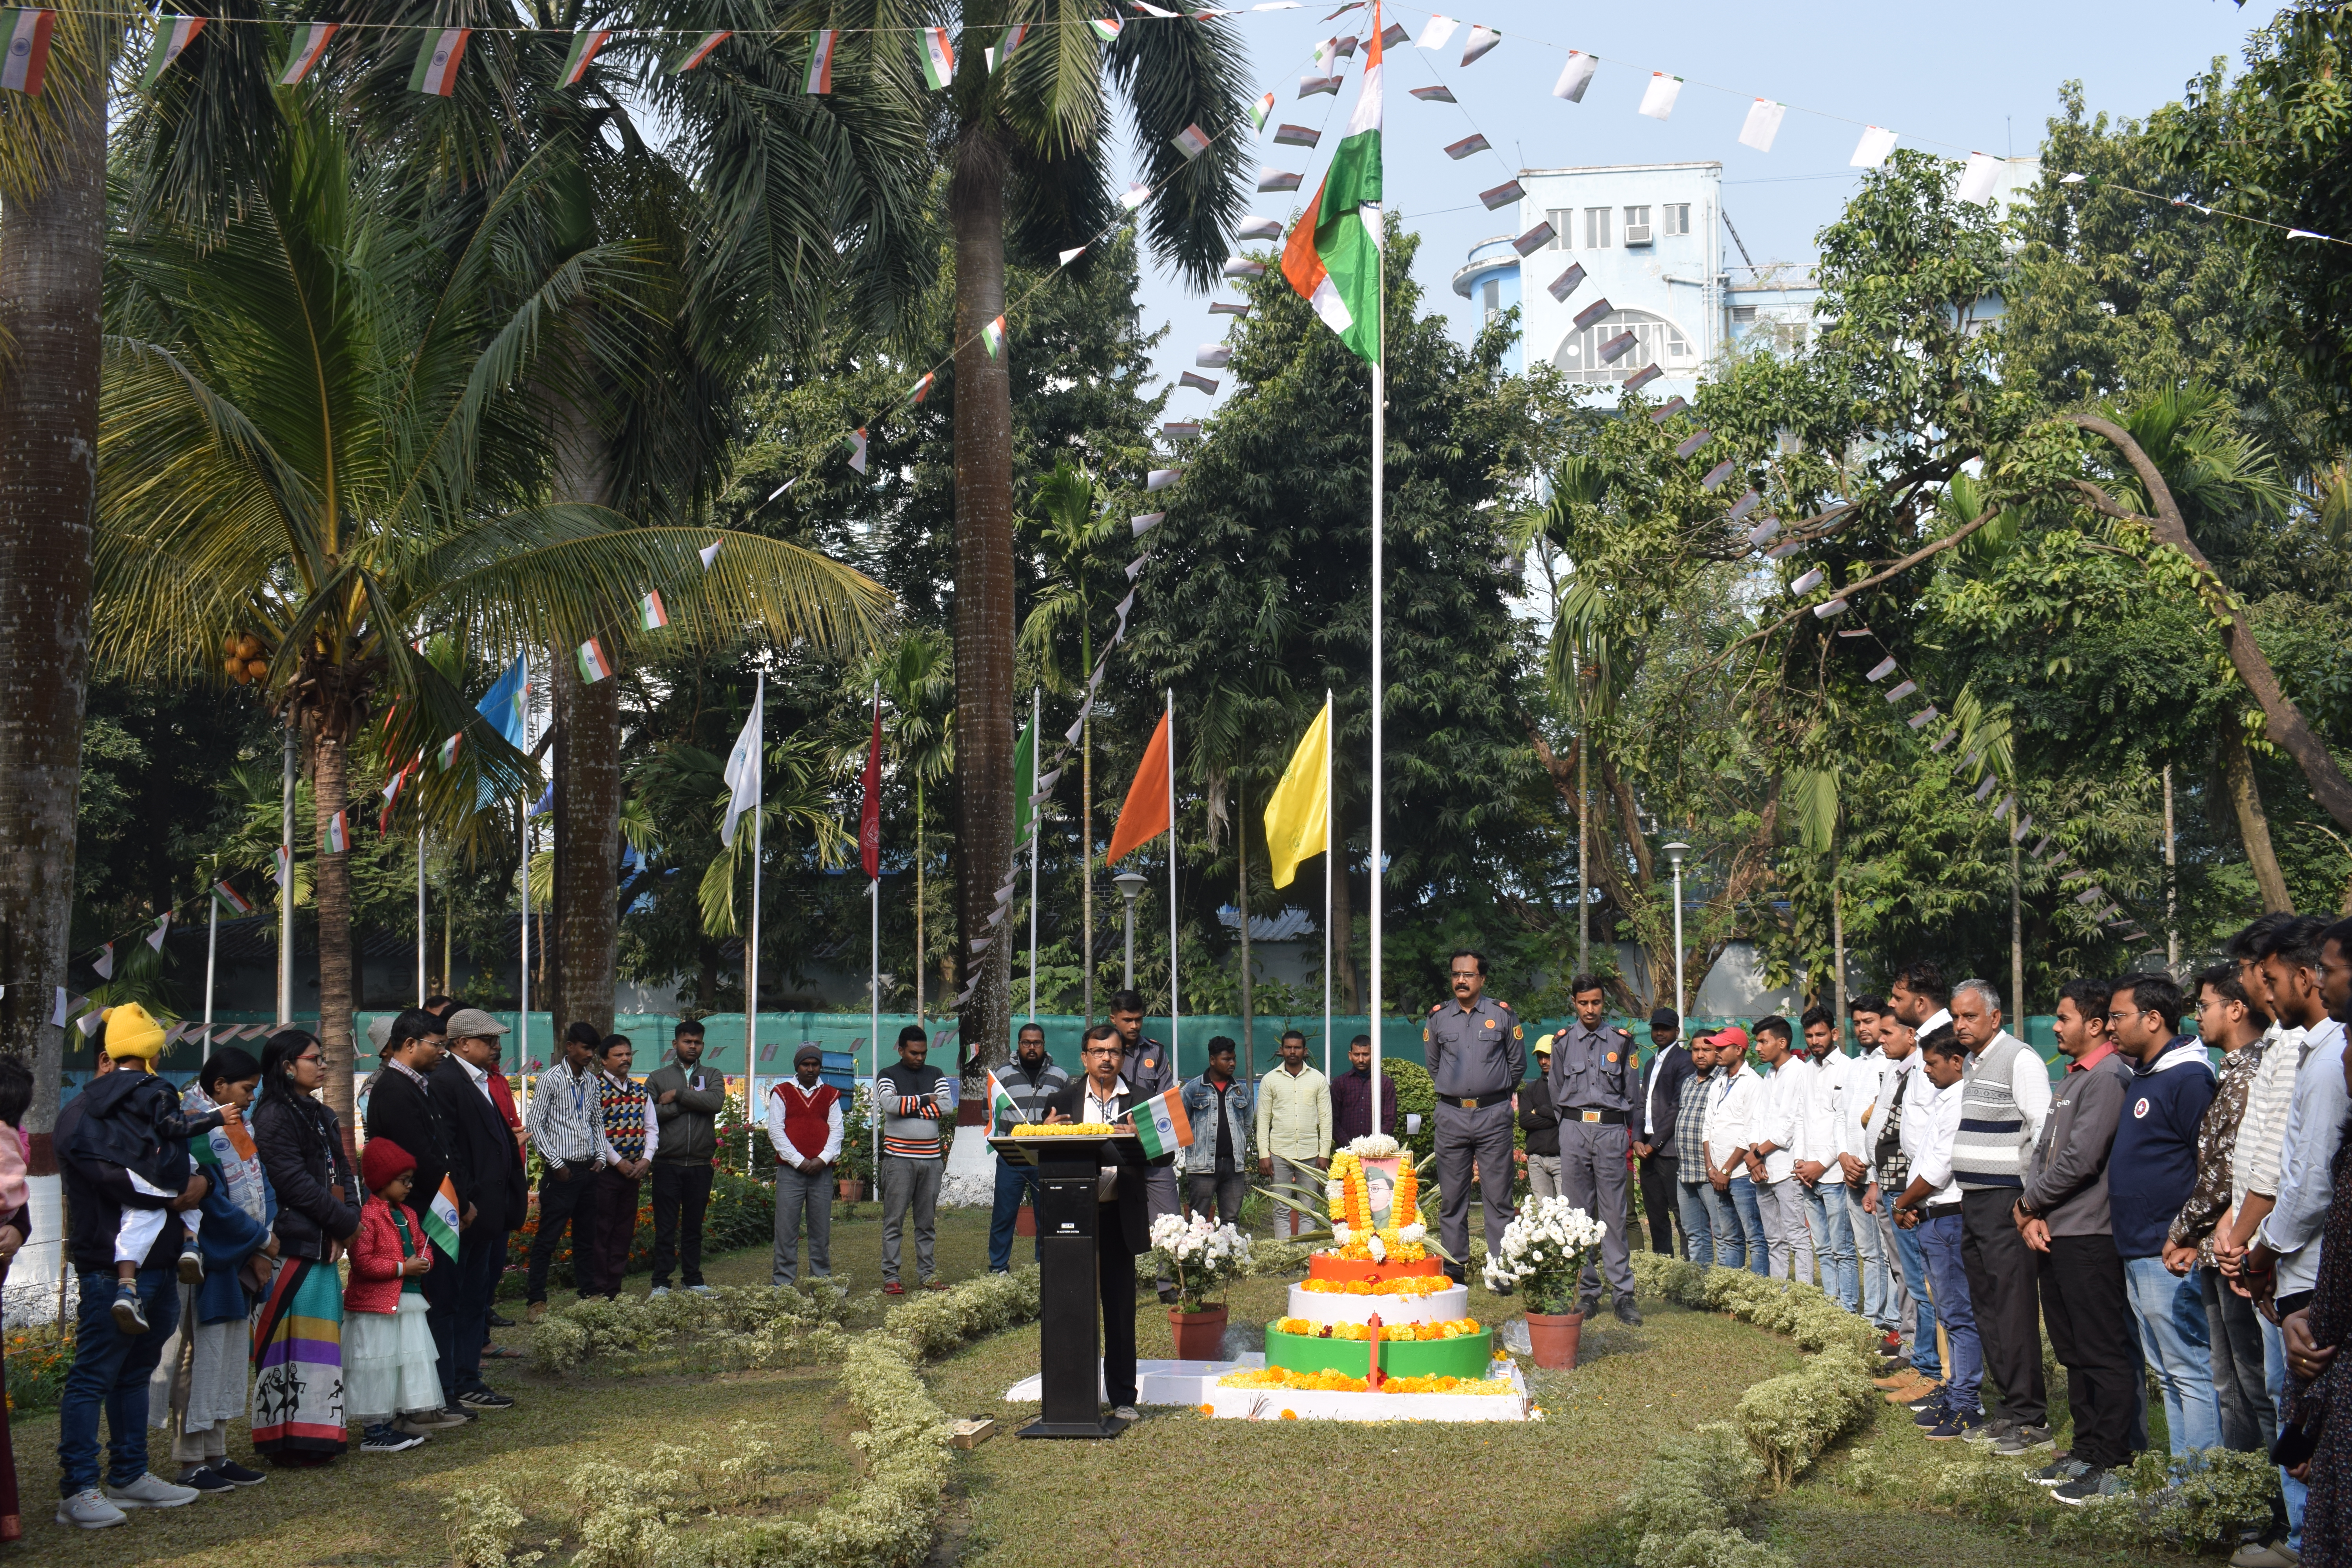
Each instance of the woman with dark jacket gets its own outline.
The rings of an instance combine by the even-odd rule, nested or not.
[[[342,1131],[334,1114],[313,1096],[324,1079],[323,1048],[308,1032],[289,1028],[269,1037],[261,1058],[262,1089],[251,1118],[255,1145],[278,1205],[275,1225],[280,1257],[253,1332],[254,1383],[251,1429],[255,1448],[281,1465],[318,1464],[347,1451],[341,1350],[342,1290],[336,1266],[342,1247],[359,1229],[362,1193],[343,1150]]]

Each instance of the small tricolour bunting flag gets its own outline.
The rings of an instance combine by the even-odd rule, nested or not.
[[[585,684],[593,684],[609,678],[614,671],[597,638],[592,637],[579,646],[576,655],[580,677]]]
[[[1091,18],[1087,25],[1099,39],[1106,42],[1113,41],[1118,37],[1123,24],[1121,19],[1117,17]]]
[[[1676,446],[1675,451],[1677,458],[1687,458],[1693,455],[1711,439],[1711,431],[1703,429],[1689,437]]]
[[[698,551],[698,553],[704,570],[708,572],[712,566],[724,541],[721,539]]]
[[[0,86],[37,97],[41,92],[49,57],[56,13],[51,9],[0,9]]]
[[[349,847],[348,831],[345,812],[338,811],[330,817],[326,826],[325,847],[327,852],[339,854],[347,852]]]
[[[1262,132],[1271,114],[1275,105],[1275,94],[1269,90],[1261,97],[1251,108],[1249,112],[1255,129]]]
[[[1131,1107],[1129,1112],[1139,1144],[1147,1159],[1157,1159],[1191,1145],[1192,1136],[1189,1120],[1180,1100],[1182,1090],[1181,1084]]]
[[[1480,200],[1486,210],[1492,211],[1524,199],[1525,192],[1519,181],[1516,177],[1501,184],[1480,193]]]
[[[1882,165],[1894,150],[1897,140],[1897,132],[1872,125],[1864,128],[1850,160],[1850,167],[1876,168]]]
[[[1212,315],[1226,315],[1237,317],[1246,317],[1250,314],[1252,307],[1246,304],[1242,304],[1219,301],[1213,301],[1208,309]]]
[[[1139,182],[1129,185],[1119,198],[1122,206],[1129,211],[1138,210],[1150,196],[1151,191],[1149,185]]]
[[[2021,816],[2011,829],[2010,835],[2010,841],[2013,844],[2020,843],[2032,826],[2034,818],[2029,814]]]
[[[114,965],[114,944],[110,941],[103,944],[99,957],[91,962],[93,969],[102,979],[111,980]]]
[[[1630,330],[1622,332],[1601,344],[1597,355],[1604,363],[1612,363],[1635,348],[1638,340],[1636,334]]]
[[[1381,42],[1384,48],[1394,48],[1408,43],[1412,36],[1409,31],[1400,24],[1391,23],[1381,34]]]
[[[340,24],[313,22],[307,25],[304,37],[289,56],[288,62],[278,79],[280,86],[293,86],[302,81],[320,61]]]
[[[1895,672],[1898,666],[1896,659],[1889,655],[1866,673],[1865,679],[1871,682],[1875,683]]]
[[[160,917],[146,940],[151,949],[159,952],[172,923],[173,912],[167,910]]]
[[[812,32],[809,61],[804,79],[804,95],[824,95],[831,93],[833,64],[838,31],[835,29],[819,29]]]
[[[1897,703],[1918,690],[1916,682],[1907,679],[1886,693],[1885,700],[1889,704]],[[1820,570],[1816,568],[1813,574],[1818,578]]]
[[[446,773],[453,769],[462,746],[464,735],[462,730],[447,737],[439,748],[437,755],[437,765],[440,771]]]
[[[1702,480],[1703,489],[1711,491],[1719,487],[1736,469],[1736,460],[1727,458],[1707,472]]]
[[[2017,798],[2013,793],[2005,795],[1995,806],[1991,814],[1993,821],[1999,822],[2007,817],[2016,805]]]
[[[1171,139],[1171,144],[1189,160],[1197,158],[1211,145],[1213,139],[1195,122],[1188,126]]]
[[[1222,343],[1202,343],[1196,349],[1196,366],[1205,369],[1222,369],[1228,365],[1233,350],[1229,345]]]
[[[1147,491],[1155,491],[1167,488],[1174,483],[1183,470],[1180,468],[1149,470],[1147,477]]]
[[[1513,241],[1513,248],[1524,258],[1550,244],[1556,237],[1556,231],[1548,220],[1537,222],[1534,226]]]
[[[1847,600],[1842,597],[1824,602],[1813,607],[1813,614],[1817,619],[1827,619],[1844,613],[1850,607]],[[1927,722],[1924,717],[1914,721],[1915,728]],[[1934,712],[1931,708],[1926,717],[1932,717]]]
[[[732,35],[732,30],[713,30],[704,35],[672,65],[670,74],[677,75],[690,71],[702,64],[716,48]]]
[[[1130,517],[1131,534],[1135,537],[1139,538],[1164,520],[1165,512],[1152,512]]]
[[[1623,385],[1627,390],[1637,390],[1664,375],[1661,367],[1653,363],[1628,377]]]
[[[1571,50],[1552,91],[1552,96],[1572,102],[1580,102],[1595,73],[1597,67],[1597,58],[1588,53]]]
[[[1244,219],[1237,231],[1237,237],[1241,239],[1279,239],[1283,232],[1281,224],[1276,219],[1254,216]]]
[[[983,325],[980,334],[985,350],[991,359],[997,357],[1003,350],[1006,329],[1006,319],[1003,314]]]
[[[1796,539],[1789,539],[1765,551],[1766,559],[1775,561],[1784,559],[1803,548],[1805,542]]]
[[[1786,104],[1759,98],[1752,101],[1738,140],[1741,144],[1764,153],[1769,152],[1785,116]]]
[[[1760,494],[1751,487],[1734,504],[1729,514],[1730,521],[1737,521],[1760,503]]]
[[[1483,133],[1475,133],[1447,146],[1443,150],[1450,159],[1460,161],[1479,152],[1488,150],[1491,144]]]
[[[1938,710],[1932,704],[1906,721],[1907,727],[1921,731],[1929,722],[1939,716]],[[1843,598],[1828,602],[1830,605],[1835,605],[1842,611],[1847,604]],[[1815,613],[1818,617],[1828,605],[1816,606]]]
[[[1677,395],[1650,412],[1649,416],[1654,423],[1660,423],[1688,407],[1687,400]]]
[[[214,883],[214,891],[216,900],[236,915],[246,915],[253,912],[255,907],[225,880]]]
[[[1956,192],[1956,200],[1981,205],[1991,201],[2000,174],[2005,167],[2004,161],[1988,154],[1971,152]]]
[[[1473,25],[1460,63],[1465,68],[1474,63],[1498,45],[1502,36],[1498,31],[1478,25]]]
[[[947,30],[940,28],[926,28],[922,33],[923,53],[921,61],[928,84],[932,90],[943,89],[950,84],[954,72],[954,53]]]
[[[1264,276],[1266,270],[1264,264],[1245,257],[1233,256],[1223,265],[1222,275],[1226,278],[1256,278]]]
[[[1575,263],[1546,287],[1556,301],[1563,302],[1586,278],[1586,270],[1580,263]]]
[[[912,387],[906,397],[910,405],[919,405],[924,401],[935,380],[935,373],[926,372]]]
[[[1408,89],[1409,95],[1422,101],[1454,103],[1459,101],[1446,86],[1438,86]]]
[[[1276,169],[1270,166],[1263,166],[1256,188],[1259,193],[1278,192],[1295,192],[1300,188],[1302,177],[1301,174]]]
[[[1301,100],[1308,96],[1326,94],[1336,96],[1342,82],[1338,76],[1318,76],[1310,74],[1300,79],[1297,98]]]
[[[639,620],[641,629],[649,631],[665,627],[669,624],[669,618],[658,590],[649,590],[639,601]]]
[[[855,471],[864,475],[867,470],[867,432],[863,426],[851,432],[845,437],[845,441],[851,448],[851,454],[848,459],[849,464]]]
[[[583,29],[575,32],[560,77],[560,84],[565,86],[575,85],[581,80],[589,66],[612,37],[611,31],[603,29]]]
[[[1654,71],[1638,109],[1639,114],[1662,121],[1669,119],[1677,99],[1684,79],[1666,73]]]
[[[165,14],[157,16],[150,48],[139,83],[142,90],[152,90],[164,71],[201,33],[205,25],[205,18]]]
[[[1789,591],[1796,595],[1809,593],[1822,583],[1825,574],[1820,567],[1810,569],[1792,583]]]
[[[1016,24],[1006,27],[1001,37],[997,51],[997,64],[1009,66],[1017,50],[1024,41],[1030,27],[1028,24]]]
[[[1172,441],[1197,439],[1202,436],[1202,425],[1196,421],[1165,421],[1162,427],[1164,437]],[[1186,372],[1181,379],[1182,384],[1214,394],[1217,384],[1213,380]]]
[[[1613,308],[1607,298],[1603,297],[1584,307],[1572,318],[1574,327],[1580,331],[1591,326],[1607,316]]]
[[[450,97],[454,92],[457,76],[470,36],[471,28],[426,29],[420,45],[409,84],[411,90],[430,95]]]
[[[1433,15],[1415,41],[1415,47],[1432,50],[1442,49],[1450,39],[1460,26],[1459,21],[1439,15]]]
[[[1219,384],[1215,379],[1202,376],[1192,371],[1184,371],[1180,374],[1179,386],[1201,391],[1213,395],[1217,392]],[[1197,426],[1193,426],[1193,433],[1197,435]]]
[[[1319,132],[1315,129],[1290,123],[1279,124],[1273,140],[1276,143],[1314,148],[1319,141]]]

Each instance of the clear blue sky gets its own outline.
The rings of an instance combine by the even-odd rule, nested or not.
[[[1471,245],[1508,226],[1510,210],[1488,214],[1475,197],[1520,168],[1718,158],[1725,165],[1724,207],[1758,261],[1810,259],[1812,236],[1834,216],[1860,174],[1847,164],[1863,121],[1899,132],[1904,145],[1950,155],[2033,153],[2063,80],[2080,79],[2090,110],[2137,118],[2172,98],[2218,54],[2235,63],[2244,37],[2280,7],[2264,0],[2240,8],[2223,0],[1982,0],[1967,7],[1825,0],[1778,10],[1712,0],[1608,9],[1522,0],[1482,0],[1442,52],[1400,47],[1388,54],[1385,138],[1388,205],[1423,237],[1416,272],[1429,300],[1467,330],[1474,308],[1448,285]],[[1313,185],[1356,100],[1362,55],[1349,63],[1341,94],[1297,100],[1297,86],[1322,37],[1366,30],[1368,10],[1324,22],[1337,0],[1302,10],[1236,16],[1260,89],[1274,89],[1277,103],[1255,160],[1307,174],[1301,195],[1259,195],[1253,211],[1286,223]],[[1206,298],[1149,272],[1140,296],[1146,329],[1171,328],[1158,358],[1166,379],[1191,366],[1196,344],[1223,336],[1229,319],[1208,317]],[[1759,95],[1786,102],[1790,110],[1769,154],[1737,142],[1749,102]],[[1581,104],[1549,96],[1570,47],[1601,58]],[[1686,79],[1671,118],[1663,123],[1635,112],[1652,70]],[[1272,144],[1273,123],[1283,121],[1325,128],[1317,150]],[[1502,43],[1469,68],[1459,63],[1472,21],[1500,30]],[[1476,130],[1496,148],[1455,163],[1441,151]],[[1194,417],[1213,402],[1196,390],[1175,392],[1169,417]],[[1444,82],[1460,106],[1415,101],[1406,89]],[[1430,12],[1398,9],[1386,15],[1418,37]]]

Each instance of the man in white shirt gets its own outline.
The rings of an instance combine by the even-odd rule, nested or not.
[[[1960,1189],[1950,1163],[1959,1121],[1967,1050],[1947,1025],[1921,1037],[1921,1074],[1936,1093],[1923,1096],[1916,1079],[1906,1096],[1900,1132],[1904,1152],[1910,1163],[1910,1183],[1894,1205],[1898,1226],[1917,1230],[1927,1263],[1931,1299],[1948,1351],[1946,1383],[1914,1415],[1929,1437],[1939,1440],[1961,1437],[1987,1424],[1979,1404],[1983,1362],[1964,1262]]]
[[[1795,1173],[1816,1069],[1795,1049],[1793,1029],[1786,1019],[1773,1015],[1757,1024],[1757,1052],[1771,1071],[1759,1109],[1749,1128],[1750,1172],[1755,1182],[1769,1251],[1769,1276],[1813,1282],[1816,1270],[1812,1238],[1807,1224],[1805,1190]]]
[[[1702,1141],[1708,1181],[1707,1192],[1713,1213],[1717,1267],[1736,1268],[1744,1266],[1759,1277],[1768,1274],[1769,1255],[1757,1192],[1748,1170],[1749,1129],[1763,1095],[1764,1082],[1747,1059],[1750,1042],[1746,1031],[1735,1025],[1712,1036],[1718,1074],[1711,1088]]]
[[[1848,1119],[1845,1151],[1839,1162],[1856,1248],[1861,1283],[1861,1312],[1885,1335],[1881,1348],[1891,1354],[1900,1346],[1899,1325],[1906,1317],[1896,1298],[1902,1289],[1898,1272],[1881,1230],[1879,1213],[1867,1200],[1878,1132],[1885,1123],[1884,1106],[1893,1066],[1885,1054],[1877,1031],[1885,1004],[1876,996],[1865,996],[1847,1005],[1860,1052],[1847,1061],[1844,1102]]]
[[[1848,1205],[1844,1160],[1851,1152],[1850,1131],[1852,1113],[1846,1104],[1852,1062],[1837,1047],[1835,1024],[1828,1008],[1817,1005],[1805,1010],[1800,1021],[1804,1033],[1805,1054],[1813,1073],[1804,1115],[1804,1131],[1794,1170],[1822,1265],[1822,1288],[1852,1312],[1861,1308],[1861,1282],[1852,1212]]]
[[[795,1284],[803,1222],[808,1235],[809,1268],[812,1278],[829,1278],[830,1218],[835,1182],[834,1169],[845,1142],[844,1098],[838,1089],[822,1081],[823,1051],[810,1042],[800,1047],[794,1057],[795,1076],[772,1086],[765,1109],[765,1129],[778,1159],[771,1284],[781,1289]]]

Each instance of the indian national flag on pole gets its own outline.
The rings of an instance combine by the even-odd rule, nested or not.
[[[703,62],[719,45],[731,36],[731,30],[715,30],[706,34],[676,62],[671,70],[672,75],[681,74],[693,69]]]
[[[1129,1108],[1139,1142],[1148,1157],[1157,1158],[1191,1143],[1192,1136],[1188,1118],[1181,1103],[1181,1085]]]
[[[42,90],[56,13],[47,9],[0,9],[0,86],[37,97]]]
[[[316,67],[339,26],[333,23],[310,23],[307,27],[304,38],[290,53],[285,69],[278,79],[280,86],[298,85]]]
[[[1281,261],[1284,274],[1293,287],[1358,355],[1371,363],[1381,360],[1380,322],[1382,168],[1382,44],[1376,0],[1360,96],[1345,134],[1312,203],[1292,231]]]
[[[457,74],[470,35],[470,28],[426,29],[421,43],[409,85],[412,91],[444,97],[453,96]]]
[[[657,590],[653,590],[642,597],[639,607],[641,628],[648,631],[666,627],[669,623],[665,605]]]
[[[454,1262],[458,1253],[461,1213],[450,1177],[445,1173],[440,1185],[422,1215],[423,1227],[435,1244]]]
[[[205,25],[205,18],[173,15],[158,16],[140,84],[142,89],[152,89],[163,73],[198,36]]]
[[[923,52],[922,64],[928,84],[932,90],[943,89],[950,83],[954,73],[954,54],[947,31],[940,28],[929,28],[922,33]]]
[[[1014,1121],[1026,1121],[1033,1119],[1024,1114],[1010,1092],[991,1068],[985,1073],[990,1102],[990,1117],[992,1123],[997,1114],[1002,1111]]]
[[[593,684],[609,678],[613,670],[598,639],[593,637],[581,644],[577,651],[578,666],[582,680],[587,684]]]
[[[583,29],[575,33],[561,76],[561,85],[568,86],[579,83],[588,67],[611,37],[610,30]]]

